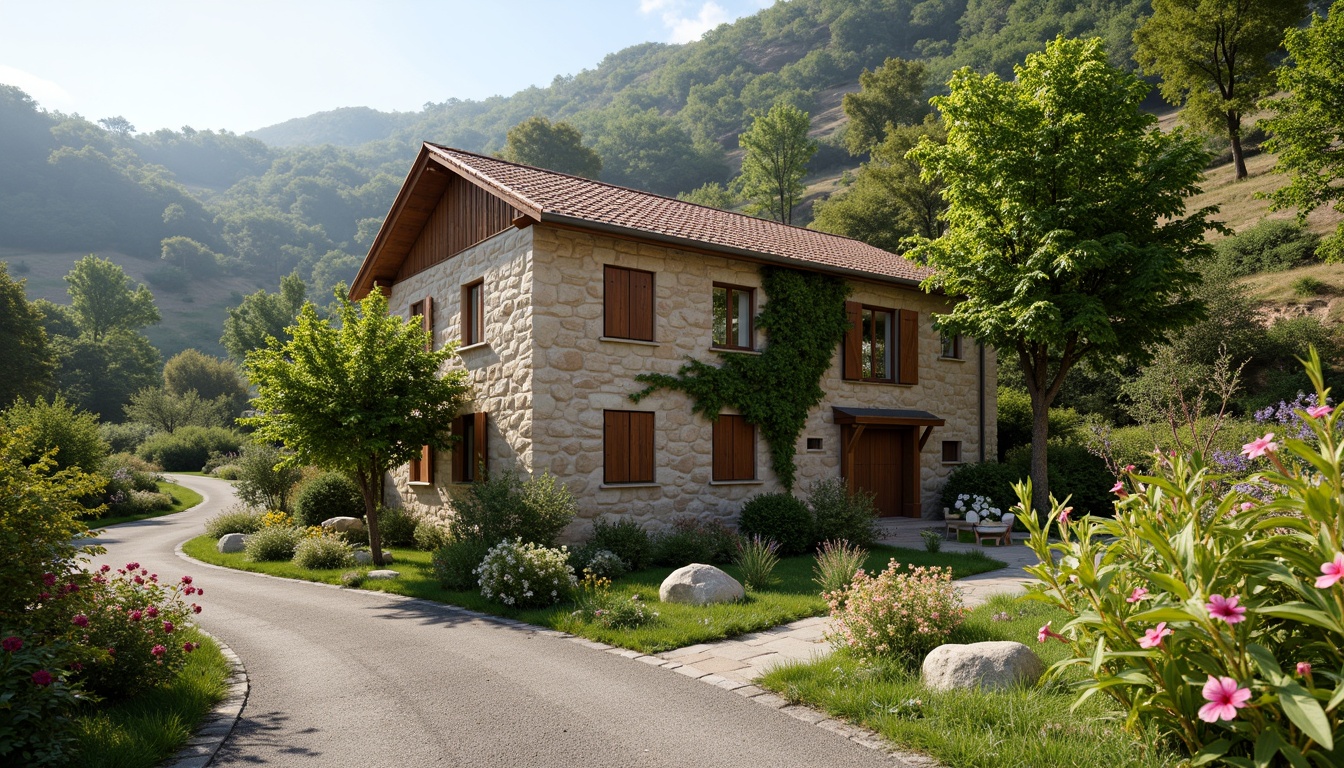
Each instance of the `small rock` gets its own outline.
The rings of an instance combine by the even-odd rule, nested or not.
[[[246,535],[239,533],[231,533],[220,537],[217,543],[217,551],[221,553],[234,553],[243,551],[246,543]]]
[[[699,605],[740,600],[745,596],[744,588],[739,582],[720,569],[710,565],[694,563],[678,569],[670,574],[661,584],[659,594],[661,602]]]
[[[937,647],[926,656],[922,666],[923,681],[930,689],[943,690],[979,688],[985,690],[1001,690],[1021,685],[1030,686],[1037,682],[1045,670],[1044,664],[1029,647],[1021,643],[1008,641],[992,641],[967,644],[946,644]]]
[[[327,532],[340,533],[351,531],[364,531],[365,527],[363,521],[355,517],[341,516],[343,517],[334,517],[326,520],[321,523],[321,527]]]
[[[357,564],[364,565],[371,564],[372,560],[371,551],[364,549],[359,549],[354,552],[354,557]],[[393,562],[393,554],[388,551],[383,551],[383,560],[384,564]]]
[[[399,577],[399,571],[388,569],[372,570],[366,574],[366,579],[371,580],[391,580]]]

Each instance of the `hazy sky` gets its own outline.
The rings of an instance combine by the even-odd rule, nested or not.
[[[425,102],[504,95],[594,66],[608,53],[645,41],[686,42],[719,24],[756,12],[772,0],[474,0],[227,0],[121,0],[0,0],[0,82],[21,87],[47,109],[78,113],[92,120],[115,115],[125,116],[141,131],[185,126],[243,132],[300,116],[344,106],[367,106],[382,110],[418,110]]]

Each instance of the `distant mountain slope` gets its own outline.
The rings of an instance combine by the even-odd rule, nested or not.
[[[409,124],[414,113],[386,113],[366,107],[346,107],[289,120],[249,132],[243,135],[280,148],[310,145],[330,144],[345,147],[354,147],[370,142],[388,138]]]

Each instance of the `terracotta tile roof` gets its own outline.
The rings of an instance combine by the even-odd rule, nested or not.
[[[426,142],[426,150],[449,165],[507,193],[521,203],[540,212],[542,221],[584,223],[647,234],[662,239],[719,250],[747,252],[815,268],[827,268],[904,282],[920,281],[929,275],[928,270],[897,255],[856,240],[699,205],[657,195],[528,166]]]

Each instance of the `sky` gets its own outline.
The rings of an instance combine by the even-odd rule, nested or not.
[[[168,0],[61,0],[0,0],[0,83],[21,87],[45,109],[80,114],[91,120],[124,116],[142,133],[163,128],[225,129],[240,133],[323,110],[365,105],[383,111],[417,111],[426,103],[504,95],[597,65],[605,55],[642,42],[685,43],[720,24],[757,12],[773,0],[473,0]]]

